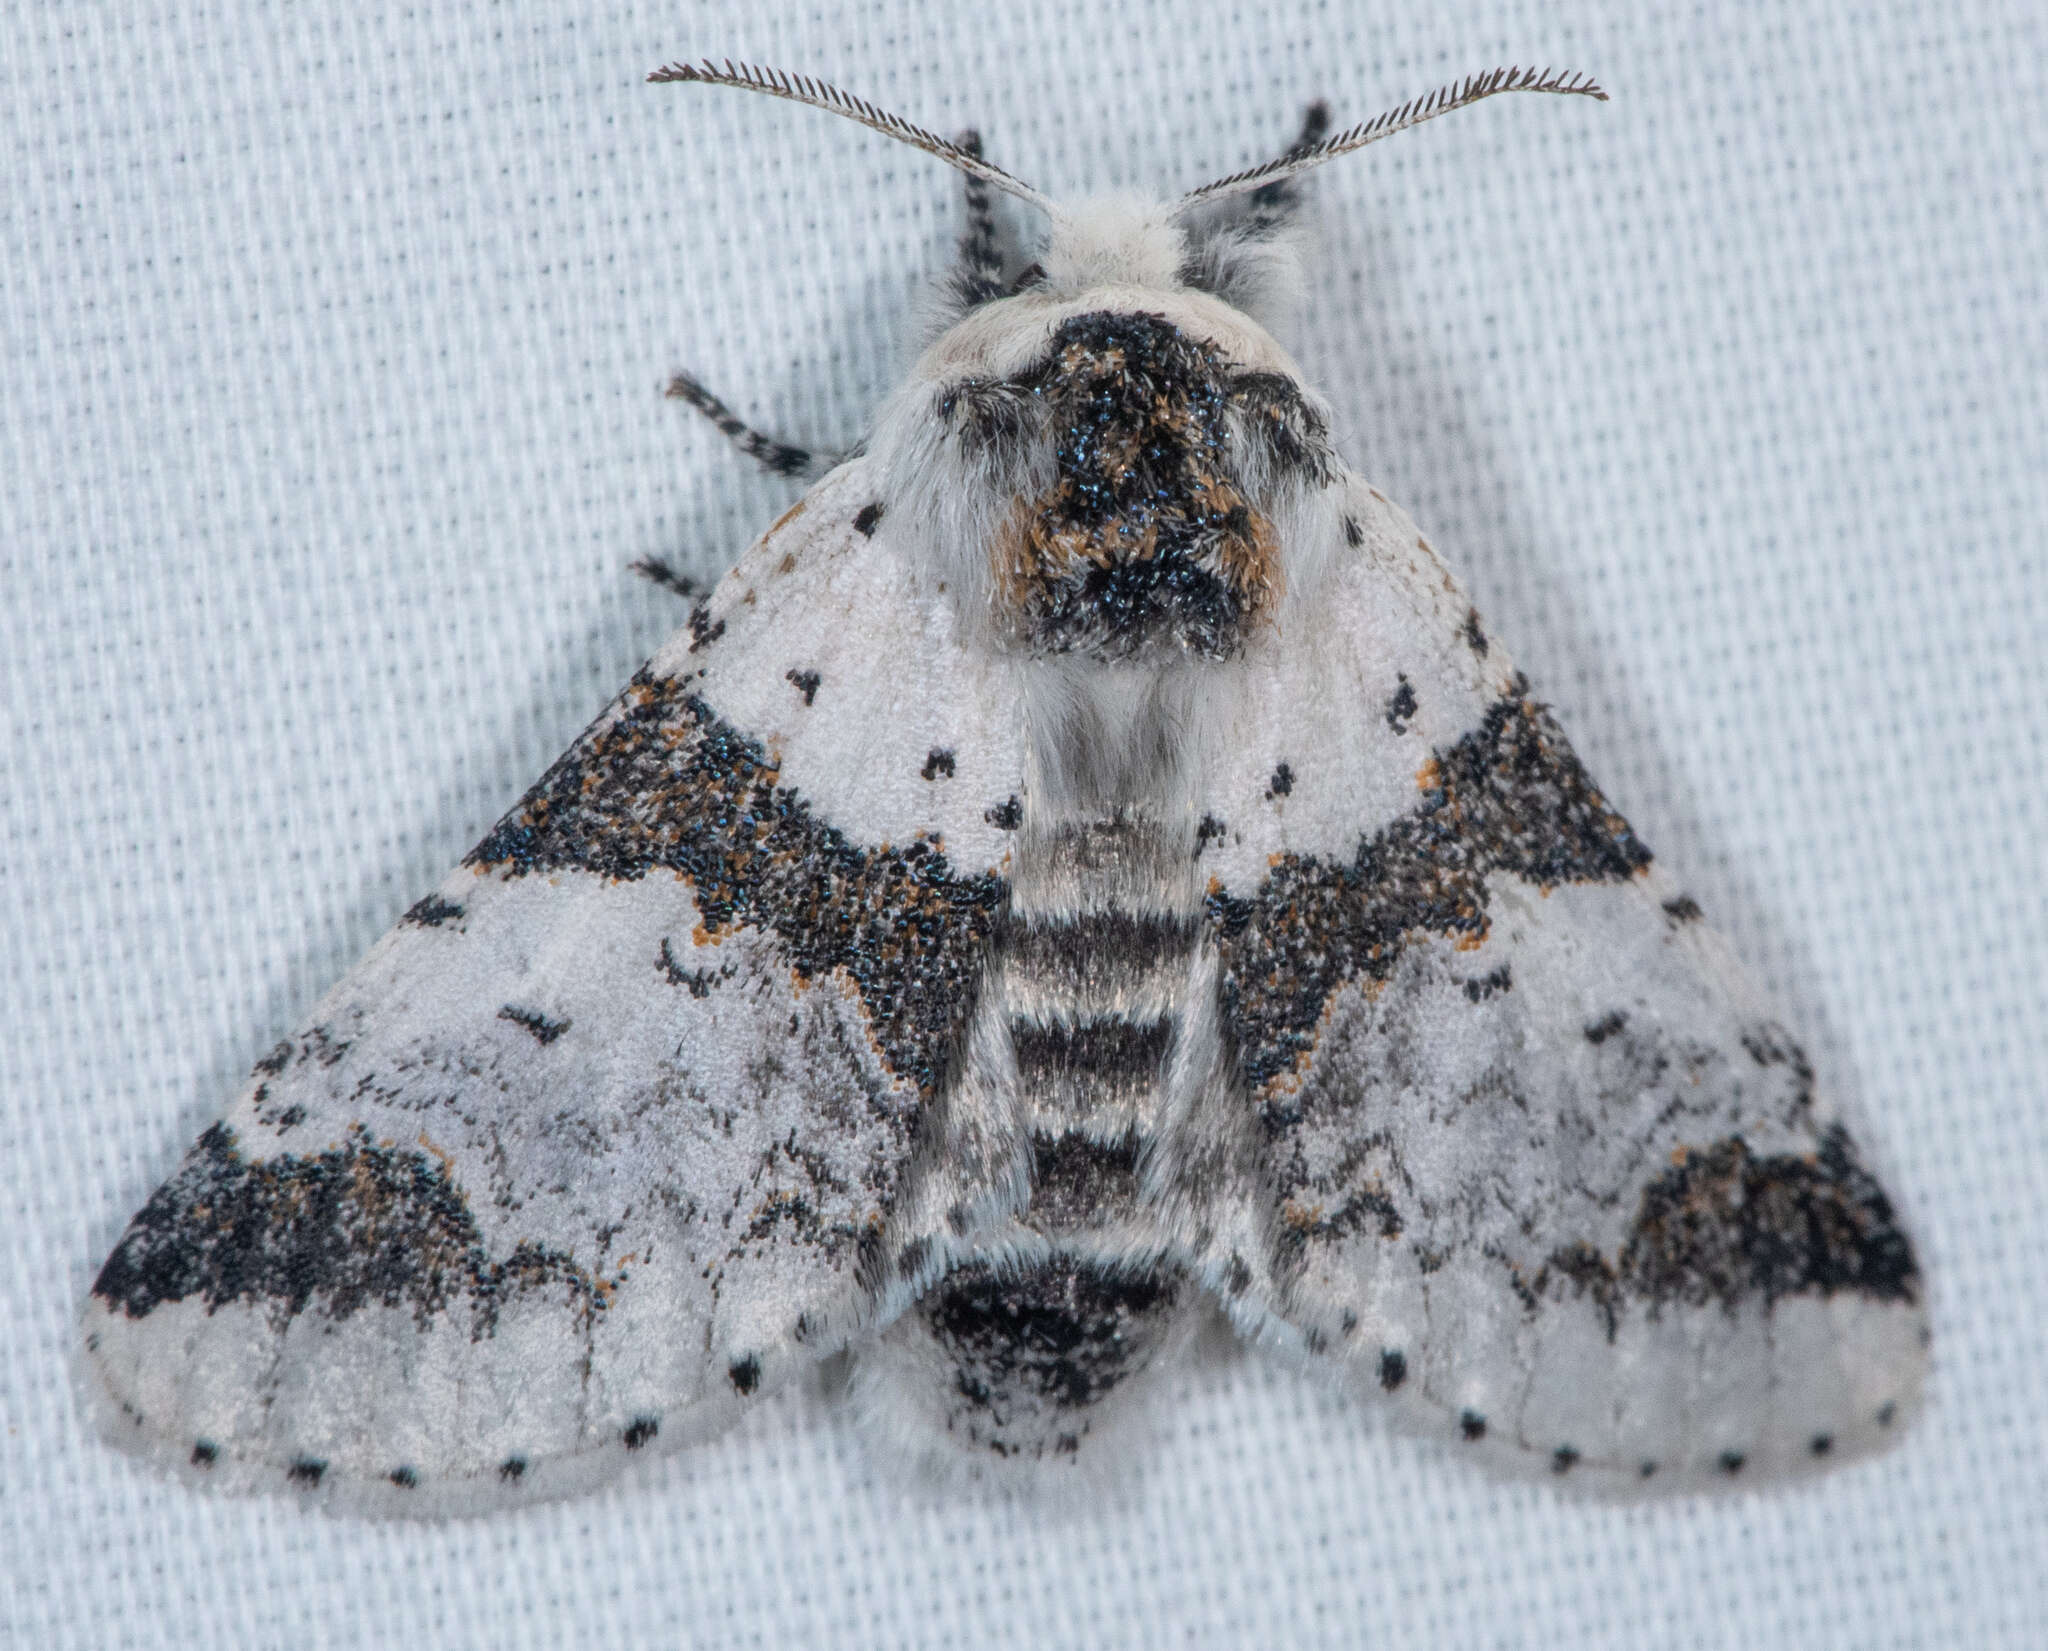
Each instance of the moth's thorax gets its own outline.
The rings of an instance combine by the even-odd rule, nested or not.
[[[928,436],[977,482],[989,504],[980,518],[960,524],[938,554],[962,568],[1000,647],[1034,656],[1076,655],[1095,662],[1231,658],[1272,618],[1289,585],[1288,546],[1302,502],[1326,488],[1335,468],[1324,413],[1278,346],[1248,318],[1213,299],[1181,289],[1119,286],[1061,299],[1024,294],[990,307],[938,341],[922,365]]]

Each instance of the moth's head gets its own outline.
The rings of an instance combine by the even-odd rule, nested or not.
[[[1178,286],[1188,247],[1185,229],[1169,206],[1130,194],[1108,194],[1085,199],[1072,206],[1051,210],[1042,249],[1012,290],[1038,287],[1069,297],[1092,287],[1123,285],[1168,289]]]
[[[1049,211],[1040,249],[1005,286],[1014,293],[1034,289],[1062,301],[1107,288],[1141,288],[1161,293],[1198,292],[1214,296],[1275,334],[1286,332],[1299,306],[1304,286],[1306,241],[1292,218],[1256,216],[1223,208],[1193,211],[1131,193],[1094,196]],[[955,282],[946,289],[955,306],[954,319],[972,305]]]

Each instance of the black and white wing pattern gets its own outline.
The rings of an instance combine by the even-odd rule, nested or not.
[[[865,460],[829,475],[757,544],[693,619],[433,895],[420,902],[255,1070],[247,1089],[135,1219],[99,1275],[87,1308],[87,1353],[109,1435],[223,1484],[295,1483],[345,1506],[467,1512],[598,1481],[637,1450],[702,1435],[864,1326],[923,1104],[942,1083],[1006,889],[1006,859],[1022,761],[1017,733],[985,714],[987,665],[962,654],[949,615],[892,550]]]
[[[1407,516],[1357,479],[1344,477],[1343,548],[1326,579],[1247,658],[1248,686],[1201,831],[1223,1025],[1264,1132],[1277,1238],[1273,1315],[1382,1390],[1421,1428],[1498,1460],[1623,1485],[1795,1471],[1874,1448],[1915,1406],[1924,1373],[1926,1325],[1914,1252],[1854,1130],[1817,1093],[1810,1065],[1689,898],[1608,803]]]

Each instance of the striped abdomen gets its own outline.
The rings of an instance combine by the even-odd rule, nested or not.
[[[978,1047],[1008,1054],[1000,1081],[1011,1142],[1028,1165],[1029,1192],[1005,1243],[985,1247],[941,1278],[889,1335],[899,1359],[893,1378],[933,1382],[947,1435],[976,1454],[1041,1459],[1071,1452],[1099,1421],[1099,1405],[1185,1337],[1200,1291],[1146,1187],[1161,1167],[1162,1132],[1186,1106],[1176,1087],[1206,1080],[1185,1061],[1190,1023],[1213,1024],[1213,972],[1205,966],[1189,845],[1151,821],[1125,816],[1023,831],[1010,919],[997,943],[978,1013]]]

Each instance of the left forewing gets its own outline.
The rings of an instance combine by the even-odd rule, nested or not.
[[[863,1327],[925,1106],[943,1083],[1006,892],[1006,858],[1022,759],[1002,701],[952,637],[948,610],[909,579],[859,461],[827,478],[743,559],[710,601],[434,894],[419,903],[257,1068],[244,1094],[140,1212],[99,1275],[85,1313],[89,1362],[113,1437],[213,1484],[287,1487],[371,1511],[466,1512],[583,1487],[639,1453],[704,1434]]]
[[[1390,1393],[1412,1423],[1510,1466],[1539,1467],[1620,1488],[1795,1471],[1877,1447],[1918,1401],[1926,1337],[1921,1278],[1892,1202],[1866,1166],[1862,1136],[1820,1098],[1806,1057],[1687,898],[1607,802],[1404,515],[1354,483],[1349,549],[1297,629],[1248,662],[1246,703],[1203,842],[1224,1027],[1265,1132],[1281,1282],[1272,1312],[1323,1353]]]

